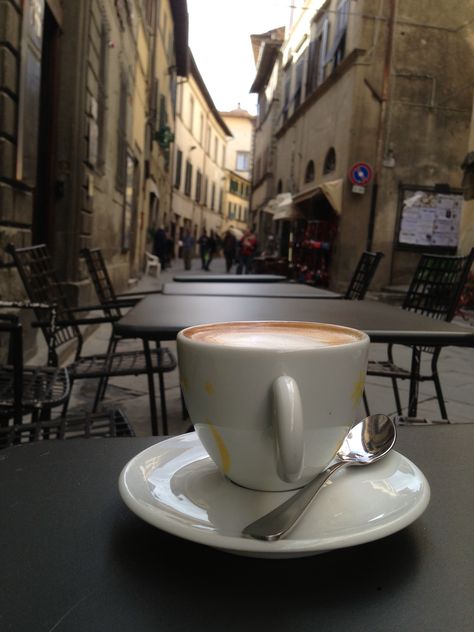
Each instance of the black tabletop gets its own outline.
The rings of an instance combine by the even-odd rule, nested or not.
[[[474,548],[471,543],[474,520],[474,463],[471,452],[474,439],[474,424],[400,428],[396,448],[420,467],[431,485],[431,503],[419,519],[398,533],[371,543],[304,558],[267,560],[237,556],[176,538],[147,524],[130,512],[119,497],[117,482],[120,472],[129,459],[158,440],[154,438],[72,440],[25,445],[0,452],[0,584],[0,629],[18,632],[102,632],[106,631],[231,632],[270,630],[274,632],[343,632],[409,632],[442,631],[471,632],[474,615]]]
[[[298,283],[264,283],[260,282],[246,283],[223,282],[219,283],[208,282],[190,283],[167,283],[163,285],[163,294],[185,295],[228,296],[243,296],[289,298],[342,298],[342,295],[330,291],[325,289]]]
[[[415,344],[474,346],[474,329],[460,326],[413,313],[398,307],[370,300],[358,301],[323,299],[314,300],[261,297],[246,297],[174,295],[163,295],[157,294],[144,299],[130,310],[116,325],[116,334],[130,337],[157,338],[163,340],[171,340],[185,327],[203,323],[248,320],[291,320],[329,323],[348,326],[365,331],[373,342],[395,342]]]
[[[261,274],[252,274],[246,275],[240,274],[203,274],[189,275],[185,274],[172,276],[175,282],[209,282],[218,283],[222,282],[229,283],[263,283],[261,282],[270,283],[286,281],[286,277],[281,275]]]

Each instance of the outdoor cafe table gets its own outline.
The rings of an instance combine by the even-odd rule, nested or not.
[[[385,538],[308,557],[285,559],[261,559],[234,555],[172,536],[142,521],[124,505],[118,491],[118,477],[125,464],[138,453],[157,442],[157,438],[78,439],[35,443],[0,451],[0,626],[1,630],[45,632],[148,632],[163,631],[224,632],[315,632],[369,632],[471,631],[474,618],[474,548],[471,543],[474,520],[474,463],[472,457],[474,424],[399,427],[395,449],[419,466],[431,486],[431,500],[425,512],[405,528]]]
[[[130,338],[134,337],[149,340],[174,340],[178,332],[185,327],[204,323],[230,321],[267,320],[306,321],[343,325],[365,331],[373,342],[444,346],[474,346],[474,330],[424,316],[382,302],[367,300],[359,301],[324,299],[315,300],[240,296],[205,296],[156,294],[145,297],[115,324],[115,333]]]
[[[370,300],[357,301],[326,299],[316,300],[242,296],[204,296],[158,294],[145,297],[115,324],[115,333],[126,338],[142,338],[145,352],[149,354],[149,341],[174,340],[181,329],[194,325],[213,322],[263,320],[305,321],[327,323],[352,327],[366,332],[373,343],[397,343],[411,345],[450,346],[474,346],[474,330],[414,313],[392,305]],[[158,421],[155,401],[151,392],[150,418],[154,434],[158,434]],[[415,372],[418,354],[412,353],[412,376]],[[410,402],[417,382],[411,379],[409,395]],[[150,389],[154,388],[150,379]]]
[[[330,298],[336,298],[341,299],[342,295],[330,291],[326,289],[298,283],[224,283],[201,282],[199,283],[178,283],[164,283],[162,290],[163,294],[214,296],[245,296],[264,297],[287,298],[309,298],[313,299]]]
[[[251,274],[247,275],[239,274],[212,274],[208,275],[202,274],[191,275],[183,274],[178,274],[173,277],[173,281],[178,282],[196,282],[231,283],[229,282],[238,283],[269,283],[282,282],[287,280],[287,277],[281,275],[261,274]]]

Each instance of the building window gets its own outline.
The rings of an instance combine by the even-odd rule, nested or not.
[[[344,59],[346,43],[346,36],[349,12],[349,0],[340,0],[337,8],[336,29],[335,39],[333,45],[332,54],[331,56],[334,60],[334,68]]]
[[[160,129],[164,128],[167,124],[168,122],[168,118],[166,104],[166,100],[165,95],[160,95],[159,121],[159,129]]]
[[[279,179],[277,185],[277,194],[279,194],[283,192],[283,186],[282,181],[283,180]]]
[[[202,202],[205,205],[207,205],[208,191],[208,178],[206,175],[204,178],[204,186]]]
[[[215,200],[216,186],[214,182],[212,183],[211,192],[211,201],[210,206],[212,210],[215,210]]]
[[[193,134],[193,130],[194,110],[194,99],[191,95],[190,97],[189,104],[189,119],[188,123],[191,134]]]
[[[195,201],[199,203],[201,198],[202,178],[202,173],[198,170],[196,174],[196,182],[195,197]]]
[[[204,116],[201,112],[200,117],[199,137],[199,141],[202,147],[204,140]]]
[[[313,160],[310,160],[306,166],[304,182],[307,183],[314,181],[315,175],[315,166]]]
[[[332,146],[328,151],[325,158],[323,169],[323,174],[326,174],[334,171],[336,167],[336,155],[335,150]]]
[[[217,135],[214,139],[214,160],[217,164],[218,156],[218,140]]]
[[[106,137],[105,133],[106,129],[107,93],[106,87],[108,67],[108,44],[110,36],[106,23],[101,23],[100,44],[99,75],[98,82],[98,115],[97,119],[98,129],[98,165],[102,170],[105,164],[106,148]]]
[[[123,193],[125,189],[127,170],[127,141],[126,132],[127,110],[127,103],[128,89],[126,77],[122,73],[120,81],[119,110],[117,135],[118,133],[116,172],[115,182],[117,190]]]
[[[306,86],[306,95],[310,94],[324,81],[325,73],[329,28],[329,21],[326,17],[316,25],[315,34],[310,43],[309,47]]]
[[[183,157],[182,151],[178,150],[176,156],[175,178],[174,184],[175,188],[179,190],[181,182],[182,162],[182,155]]]
[[[299,106],[302,100],[303,82],[304,56],[302,55],[298,60],[295,70],[295,86],[293,100],[293,110],[296,110]]]
[[[192,177],[192,166],[190,162],[191,161],[186,161],[185,177],[185,181],[184,190],[185,195],[189,196],[191,195]]]
[[[250,154],[249,152],[243,151],[237,151],[236,156],[236,170],[239,171],[249,171]]]
[[[237,181],[233,179],[231,179],[230,182],[230,192],[237,194],[239,186]]]
[[[282,116],[283,118],[283,124],[288,119],[289,111],[290,96],[291,78],[291,68],[286,71],[284,87],[283,104]]]

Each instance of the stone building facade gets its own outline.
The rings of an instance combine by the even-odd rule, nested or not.
[[[232,226],[241,230],[252,226],[252,219],[249,213],[254,133],[255,117],[239,106],[234,110],[220,113],[224,121],[232,133],[232,137],[228,139],[226,150],[226,175],[223,208],[223,231]]]
[[[197,241],[203,230],[220,234],[222,230],[226,155],[227,140],[232,134],[219,113],[205,85],[191,52],[189,50],[190,66],[188,80],[178,82],[177,101],[176,136],[174,147],[174,163],[172,212],[180,237],[187,228]]]
[[[266,81],[258,65],[255,86],[265,110],[276,110],[273,134],[276,146],[272,169],[270,201],[285,191],[293,196],[287,218],[275,223],[286,223],[293,246],[295,274],[303,281],[327,283],[336,290],[345,288],[363,249],[382,250],[385,255],[371,287],[406,284],[422,251],[455,252],[461,240],[459,225],[462,171],[460,166],[467,150],[474,87],[465,79],[473,75],[474,41],[470,7],[450,0],[411,2],[407,0],[329,0],[304,2],[304,10],[297,11],[272,68],[278,73],[280,90],[274,90],[279,103],[268,103],[266,96],[272,75],[267,69]],[[261,219],[269,200],[254,195],[254,211]],[[261,188],[262,171],[254,170],[254,193]]]
[[[74,301],[95,299],[79,254],[82,246],[101,247],[118,290],[143,267],[150,210],[156,210],[155,198],[170,201],[171,168],[168,155],[174,129],[174,104],[177,77],[187,75],[187,8],[185,0],[155,2],[151,0],[82,0],[78,3],[55,0],[0,0],[0,238],[0,285],[2,296],[9,298],[21,294],[16,275],[3,249],[9,241],[19,245],[46,243],[51,251],[57,271]]]

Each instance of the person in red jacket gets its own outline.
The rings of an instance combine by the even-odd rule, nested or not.
[[[252,271],[252,262],[257,250],[257,237],[248,229],[246,229],[243,236],[240,241],[239,246],[239,254],[238,259],[239,261],[237,269],[237,274],[243,274],[241,273],[250,274]]]

